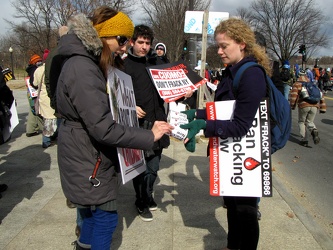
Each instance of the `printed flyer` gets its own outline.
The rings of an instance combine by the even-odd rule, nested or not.
[[[245,137],[229,137],[227,138],[213,137],[209,139],[210,161],[210,194],[213,196],[232,196],[255,197],[272,197],[272,191],[271,152],[270,147],[270,126],[268,106],[268,99],[264,99],[260,104],[252,125]],[[210,102],[206,104],[207,120],[232,120],[235,100],[228,101]]]
[[[117,69],[113,68],[108,72],[108,82],[107,82],[111,108],[111,110],[114,120],[123,125],[134,127],[139,127],[136,110],[136,105],[132,81],[130,76]],[[122,183],[124,184],[131,180],[138,175],[146,170],[146,165],[144,155],[142,150],[125,148],[117,148],[121,171],[122,179]]]
[[[177,62],[147,67],[147,70],[160,96],[165,102],[169,103],[177,100],[185,96],[186,92],[189,90],[196,91],[199,87],[207,82],[207,79],[201,77],[196,73],[192,70],[189,67],[184,61],[179,61]]]

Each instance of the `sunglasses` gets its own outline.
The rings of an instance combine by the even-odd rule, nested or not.
[[[117,41],[119,46],[123,46],[127,44],[129,40],[130,39],[125,36],[116,36]]]

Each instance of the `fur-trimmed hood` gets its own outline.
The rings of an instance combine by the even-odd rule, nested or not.
[[[68,33],[60,38],[59,47],[59,53],[64,56],[81,55],[92,57],[96,60],[97,57],[99,57],[102,51],[103,44],[91,22],[84,14],[78,14],[73,17],[69,20],[67,25],[68,27]]]

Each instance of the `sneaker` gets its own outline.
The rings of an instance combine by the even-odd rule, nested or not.
[[[318,144],[320,141],[319,134],[317,129],[313,129],[311,133],[311,134],[313,138],[314,144]]]
[[[136,207],[140,218],[144,221],[147,222],[149,222],[153,220],[153,216],[149,209],[147,208],[140,209],[139,207]]]
[[[299,145],[303,146],[308,147],[308,141],[301,141],[300,140]]]
[[[156,211],[157,209],[157,205],[155,201],[153,200],[155,199],[152,199],[149,204],[149,210],[152,211]]]

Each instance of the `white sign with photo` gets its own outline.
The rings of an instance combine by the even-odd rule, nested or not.
[[[136,110],[136,105],[133,87],[132,80],[130,76],[117,69],[113,68],[108,72],[108,83],[107,81],[109,96],[110,100],[111,110],[114,120],[118,123],[126,126],[135,127],[139,127],[139,125]],[[146,170],[146,165],[144,155],[142,150],[126,148],[117,148],[123,184],[124,184],[131,180],[138,175]]]

